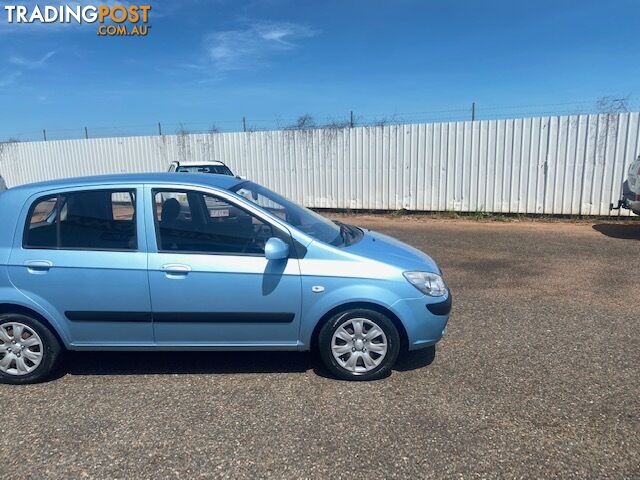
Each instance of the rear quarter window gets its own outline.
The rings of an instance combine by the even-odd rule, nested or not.
[[[34,205],[29,222],[30,227],[46,221],[49,216],[53,211],[56,205],[57,199],[56,195],[50,197],[46,197],[40,200]]]

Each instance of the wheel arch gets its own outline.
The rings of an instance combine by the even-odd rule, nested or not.
[[[63,347],[66,345],[61,335],[50,321],[40,313],[28,307],[11,303],[0,303],[0,316],[8,314],[21,314],[32,317],[44,324],[52,333]]]
[[[318,351],[318,339],[319,333],[324,324],[337,314],[353,309],[366,309],[375,311],[389,318],[397,329],[401,339],[400,346],[401,353],[408,349],[408,334],[402,322],[396,314],[385,306],[371,302],[357,301],[355,302],[348,302],[334,307],[323,315],[316,324],[311,335],[310,346],[311,351]]]

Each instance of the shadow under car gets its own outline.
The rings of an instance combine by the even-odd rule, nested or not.
[[[640,240],[640,222],[633,224],[604,223],[593,225],[593,229],[609,237],[619,239],[636,240]]]
[[[323,377],[334,378],[327,372],[313,353],[305,352],[249,351],[127,351],[120,352],[110,351],[97,351],[89,352],[69,351],[65,354],[57,373],[51,380],[67,375],[159,375],[182,374],[228,374],[251,373],[303,373],[310,370]],[[393,369],[397,371],[405,371],[417,369],[430,365],[435,359],[435,346],[424,349],[401,353]]]

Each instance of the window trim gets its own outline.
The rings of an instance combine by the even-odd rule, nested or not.
[[[27,250],[77,251],[102,252],[140,253],[140,238],[138,230],[138,196],[137,188],[133,187],[128,187],[124,188],[98,188],[74,190],[67,190],[59,192],[41,195],[31,202],[26,216],[22,234],[21,245],[22,249]],[[56,204],[58,203],[61,196],[84,192],[99,192],[124,193],[128,193],[133,196],[134,215],[132,220],[134,227],[134,236],[136,243],[136,247],[127,249],[107,248],[83,247],[62,247],[58,245],[60,241],[60,224],[59,215],[56,221],[56,246],[49,246],[45,247],[37,246],[30,246],[26,244],[27,235],[30,229],[31,219],[36,206],[45,199],[50,198],[56,198]]]
[[[155,198],[156,194],[164,192],[175,193],[197,193],[203,196],[210,196],[233,206],[245,212],[249,215],[272,227],[273,230],[277,230],[288,239],[286,243],[290,246],[290,254],[289,258],[297,258],[297,252],[293,245],[294,240],[290,232],[281,227],[276,223],[271,222],[252,212],[240,204],[211,191],[194,188],[190,188],[150,187],[151,199],[151,213],[153,217],[155,238],[157,253],[162,254],[199,255],[232,256],[250,257],[265,258],[265,252],[260,254],[256,253],[213,252],[209,251],[164,250],[160,248],[161,244],[160,240],[159,223],[157,216]]]

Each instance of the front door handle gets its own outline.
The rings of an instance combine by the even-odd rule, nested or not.
[[[180,278],[186,276],[192,270],[189,265],[181,264],[165,264],[161,268],[165,273],[167,277],[172,278]]]
[[[47,273],[53,266],[53,262],[46,260],[33,260],[24,262],[26,267],[28,271],[35,274],[40,273]]]

